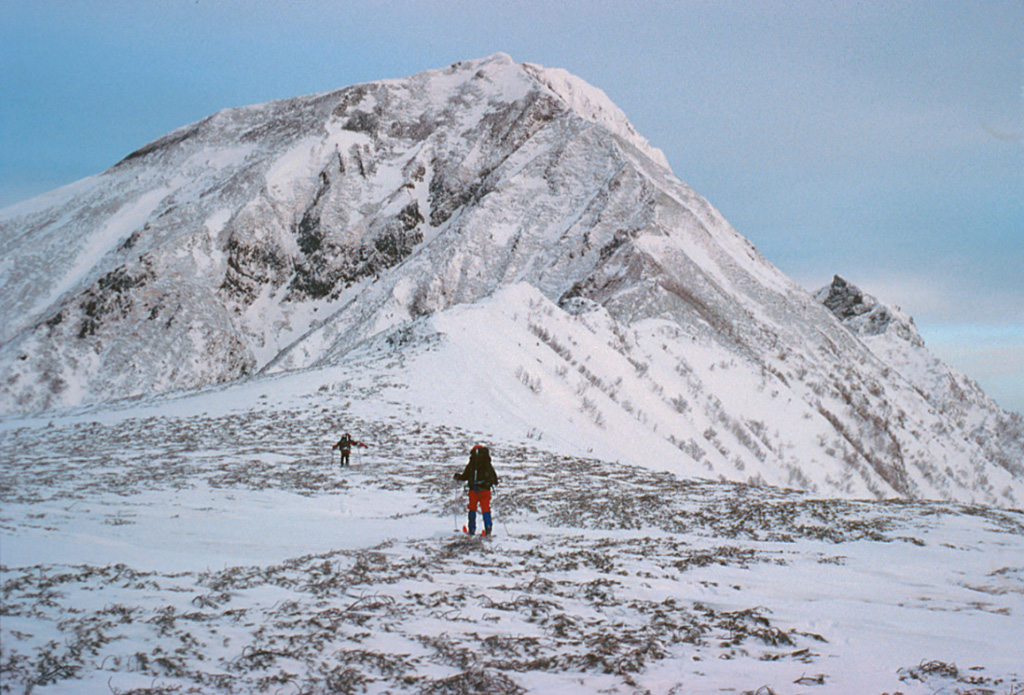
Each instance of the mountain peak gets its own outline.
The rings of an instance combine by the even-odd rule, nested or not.
[[[667,169],[669,165],[663,152],[655,147],[637,131],[625,114],[608,96],[605,92],[565,69],[548,67],[528,62],[518,63],[508,53],[498,52],[483,58],[456,62],[440,72],[449,74],[460,73],[471,79],[486,79],[496,82],[506,93],[516,91],[508,89],[511,78],[525,73],[534,82],[540,85],[545,91],[554,96],[572,112],[586,120],[604,127],[643,153],[659,165]],[[434,74],[439,71],[428,71],[422,75]]]
[[[463,389],[436,417],[447,426],[473,421],[482,433],[508,426],[508,437],[548,435],[581,451],[675,471],[847,496],[935,497],[1014,505],[1024,496],[1014,429],[998,439],[999,414],[976,399],[964,417],[933,408],[923,389],[900,377],[872,349],[921,340],[909,319],[838,277],[818,295],[839,322],[744,240],[706,200],[673,175],[605,93],[563,70],[515,63],[507,54],[499,54],[405,77],[224,111],[146,145],[114,167],[52,199],[0,216],[0,413],[28,412],[256,379],[303,369],[303,378],[330,380],[357,358],[368,373],[408,389],[411,409],[430,409],[440,380],[449,394]],[[986,436],[964,443],[965,422]],[[389,398],[373,387],[365,398]]]
[[[585,119],[604,126],[630,143],[664,168],[670,168],[667,159],[662,151],[650,145],[649,141],[637,132],[622,110],[609,98],[605,92],[562,68],[549,68],[530,63],[523,63],[521,68],[552,92],[570,108]]]

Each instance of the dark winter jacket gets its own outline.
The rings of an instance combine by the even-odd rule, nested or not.
[[[498,477],[492,465],[489,450],[483,446],[475,446],[471,451],[469,462],[462,473],[456,473],[453,477],[457,480],[466,481],[473,490],[489,489],[498,484]]]
[[[353,446],[367,447],[367,445],[361,442],[354,440],[350,435],[346,434],[331,448],[336,448],[340,449],[344,452],[350,451]]]

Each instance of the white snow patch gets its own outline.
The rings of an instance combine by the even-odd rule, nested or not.
[[[643,152],[655,162],[666,169],[670,168],[667,159],[661,150],[650,145],[649,141],[637,132],[620,108],[614,104],[604,91],[587,83],[583,80],[560,68],[549,68],[524,62],[523,68],[547,87],[566,103],[572,109],[586,119],[602,125],[629,142]]]
[[[323,138],[319,136],[311,136],[301,140],[284,154],[276,159],[267,171],[265,178],[267,189],[273,198],[284,201],[293,201],[296,191],[305,187],[307,181],[317,173],[316,160],[316,154],[323,143]]]

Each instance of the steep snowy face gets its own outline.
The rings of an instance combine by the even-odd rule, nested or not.
[[[570,106],[503,54],[406,79],[359,85],[335,92],[220,112],[139,149],[107,172],[0,213],[0,342],[1,410],[29,410],[233,379],[260,370],[286,347],[438,233],[454,215],[482,193],[487,174],[554,118],[568,119]]]

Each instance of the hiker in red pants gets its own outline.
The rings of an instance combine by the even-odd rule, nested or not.
[[[368,446],[361,442],[355,440],[346,432],[336,444],[332,446],[332,449],[340,449],[341,457],[341,466],[345,467],[349,465],[349,460],[352,447],[357,446],[366,448]]]

